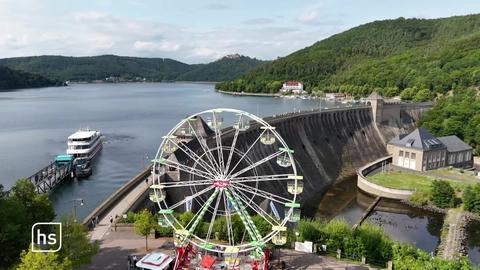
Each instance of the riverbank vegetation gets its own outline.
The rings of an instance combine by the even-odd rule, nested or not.
[[[27,179],[19,179],[9,192],[5,191],[0,184],[0,245],[1,249],[0,256],[0,264],[7,269],[12,267],[20,269],[72,269],[86,263],[89,263],[92,256],[98,252],[98,245],[90,242],[87,236],[87,232],[84,226],[73,221],[72,217],[62,217],[62,249],[54,256],[50,253],[40,253],[32,252],[30,248],[32,227],[36,222],[51,222],[55,217],[53,206],[47,194],[37,194],[34,185]],[[51,267],[45,267],[51,265]]]
[[[13,70],[9,68],[0,65],[0,91],[5,90],[17,89],[26,88],[33,88],[55,86],[60,86],[64,84],[59,81],[48,79],[42,76],[21,71]]]
[[[308,47],[254,69],[235,80],[218,84],[217,88],[224,91],[270,92],[274,90],[271,85],[288,80],[303,81],[308,92],[342,92],[357,96],[365,96],[374,90],[388,97],[401,95],[405,98],[420,101],[430,99],[438,94],[446,94],[449,90],[461,87],[476,86],[480,81],[480,33],[480,15],[469,15],[438,19],[407,19],[401,18],[393,20],[377,21],[356,27],[318,42]]]
[[[365,223],[354,230],[345,220],[334,220],[327,222],[320,219],[305,219],[300,220],[296,229],[288,230],[287,243],[283,246],[292,247],[295,241],[311,241],[319,247],[325,246],[327,250],[314,251],[324,255],[337,256],[337,250],[341,250],[341,258],[361,262],[363,256],[368,264],[385,267],[388,261],[393,261],[394,269],[407,269],[411,270],[418,269],[442,269],[457,270],[476,269],[470,265],[467,258],[449,261],[433,257],[428,253],[406,244],[392,241],[380,227]],[[228,241],[225,223],[225,217],[221,217],[214,220],[213,228],[212,241]],[[236,242],[240,242],[244,236],[244,229],[243,224],[238,215],[233,215],[232,220],[232,225]],[[262,217],[254,215],[252,219],[263,236],[271,231],[271,226]],[[169,237],[173,235],[172,229],[159,226],[154,215],[149,214],[158,236]],[[144,215],[144,211],[137,213],[129,212],[126,218],[121,218],[120,223],[136,223],[136,219]],[[186,226],[194,216],[191,212],[175,214],[180,224]],[[207,234],[209,223],[203,222],[197,229],[200,235]],[[269,243],[270,248],[276,247]],[[247,235],[244,240],[248,241]]]

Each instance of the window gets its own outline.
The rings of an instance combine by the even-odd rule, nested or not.
[[[469,151],[467,152],[466,153],[466,161],[471,161],[471,152]]]
[[[402,157],[403,157],[403,151],[400,150],[399,152],[399,156]]]
[[[415,153],[411,153],[411,159],[415,160],[416,158],[416,154]]]

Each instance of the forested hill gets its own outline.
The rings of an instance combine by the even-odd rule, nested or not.
[[[377,21],[356,27],[318,42],[311,46],[252,70],[234,81],[218,84],[217,88],[230,91],[263,92],[273,92],[278,90],[278,86],[282,81],[289,80],[303,81],[308,91],[338,91],[350,93],[362,97],[375,89],[386,96],[395,96],[407,89],[403,96],[408,100],[418,89],[427,90],[431,96],[436,92],[444,92],[459,86],[471,86],[480,84],[480,15],[468,15],[437,19],[407,19],[401,18],[393,20]]]
[[[259,60],[243,56],[237,55],[228,56],[214,62],[207,64],[190,65],[175,60],[164,58],[150,58],[128,57],[112,55],[101,55],[103,56],[81,57],[49,56],[38,56],[0,59],[0,65],[4,65],[14,69],[33,73],[41,75],[51,79],[55,79],[63,81],[85,81],[104,80],[110,76],[115,80],[119,79],[123,81],[166,81],[177,80],[200,81],[220,81],[233,79],[264,62]]]
[[[13,69],[39,74],[51,79],[57,79],[63,81],[84,81],[101,80],[111,76],[114,77],[121,77],[127,79],[141,79],[145,78],[156,81],[169,80],[173,80],[180,75],[193,69],[190,65],[166,58],[149,58],[127,57],[111,55],[101,55],[103,56],[81,57],[49,56],[38,56],[0,59],[0,64],[5,65]]]
[[[13,89],[28,88],[32,88],[54,86],[58,86],[63,84],[58,81],[48,79],[39,75],[27,73],[27,72],[13,70],[7,67],[0,66],[0,91]]]
[[[194,81],[221,81],[232,80],[252,69],[265,63],[268,61],[264,61],[237,54],[232,55],[228,55],[216,61],[206,64],[197,65],[196,68],[178,77],[177,80]]]

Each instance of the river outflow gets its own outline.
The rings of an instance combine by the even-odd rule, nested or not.
[[[383,228],[387,235],[395,240],[409,243],[428,252],[434,252],[440,242],[440,235],[444,216],[441,214],[430,212],[405,205],[397,201],[382,199],[365,221]],[[356,185],[356,175],[343,180],[333,186],[324,196],[319,206],[316,216],[329,220],[333,218],[343,219],[353,225],[359,220],[363,213],[374,200],[375,198],[357,190]]]

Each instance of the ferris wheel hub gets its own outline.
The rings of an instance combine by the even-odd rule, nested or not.
[[[230,185],[230,180],[228,179],[217,179],[213,181],[213,183],[216,188],[228,188]]]

